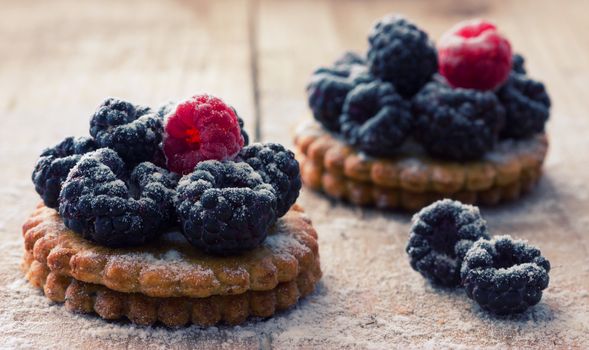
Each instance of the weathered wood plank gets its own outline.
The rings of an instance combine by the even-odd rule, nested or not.
[[[563,2],[539,1],[371,1],[329,0],[321,1],[269,0],[243,1],[81,2],[62,0],[46,3],[29,0],[17,2],[0,2],[0,107],[3,117],[0,132],[0,159],[4,165],[0,176],[0,339],[6,348],[233,348],[374,348],[420,346],[588,348],[589,306],[589,237],[585,233],[589,218],[587,212],[589,155],[584,152],[589,145],[588,99],[584,98],[589,91],[589,46],[585,34],[589,26],[585,18],[587,3],[581,0]],[[328,63],[345,49],[365,50],[367,32],[373,20],[389,12],[406,13],[436,38],[453,23],[464,18],[480,16],[494,19],[526,58],[530,74],[546,82],[555,104],[549,128],[552,144],[541,185],[535,193],[514,205],[482,209],[495,233],[511,233],[537,244],[553,263],[552,282],[541,305],[519,317],[497,320],[478,310],[461,292],[433,289],[409,268],[404,250],[410,215],[402,213],[383,213],[335,203],[305,189],[301,199],[319,230],[324,278],[319,290],[295,309],[268,320],[234,328],[143,329],[68,314],[61,306],[51,306],[23,283],[17,268],[21,250],[20,224],[38,200],[29,181],[30,169],[41,148],[72,134],[86,134],[89,114],[106,95],[117,95],[146,105],[203,91],[217,94],[233,104],[248,121],[250,133],[257,128],[264,140],[291,144],[292,129],[307,111],[303,86],[315,66]],[[254,125],[257,88],[261,124]]]

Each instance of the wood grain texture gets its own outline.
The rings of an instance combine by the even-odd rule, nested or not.
[[[589,46],[587,13],[589,6],[584,0],[456,1],[251,0],[198,1],[180,0],[142,2],[138,0],[90,2],[59,0],[49,2],[0,0],[0,107],[1,115],[0,140],[0,236],[0,348],[38,348],[40,343],[52,348],[330,348],[442,347],[589,348],[589,236],[585,230],[589,222],[589,118]],[[117,324],[100,324],[90,318],[69,315],[59,307],[39,303],[39,294],[22,284],[18,266],[21,250],[20,226],[38,200],[28,176],[41,149],[68,135],[86,135],[89,114],[104,97],[114,95],[148,105],[204,91],[223,97],[245,117],[248,131],[263,140],[291,144],[293,127],[308,113],[304,87],[314,67],[332,62],[344,49],[366,50],[366,34],[374,20],[389,12],[403,12],[436,38],[456,21],[472,17],[492,18],[509,38],[515,50],[525,55],[530,75],[545,82],[553,100],[552,118],[548,126],[551,142],[544,177],[536,191],[517,203],[482,211],[494,233],[509,233],[537,245],[552,262],[551,283],[541,304],[521,317],[494,320],[476,308],[460,291],[437,290],[429,286],[409,267],[404,249],[411,215],[356,208],[328,200],[304,189],[301,200],[319,231],[324,279],[318,292],[298,308],[273,319],[239,328],[141,331]]]

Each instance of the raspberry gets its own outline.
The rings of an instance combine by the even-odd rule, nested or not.
[[[72,137],[68,137],[58,144],[50,148],[45,149],[41,154],[35,166],[32,176],[32,180],[35,186],[35,189],[42,199],[45,205],[52,208],[58,208],[58,199],[62,184],[65,180],[69,172],[77,163],[84,154],[93,151],[97,148],[96,142],[92,138],[86,137],[82,137],[76,138]]]
[[[367,55],[368,66],[373,75],[383,80],[391,82],[402,96],[407,97],[414,96],[438,69],[437,56],[436,50],[426,33],[404,18],[396,16],[387,16],[376,23],[369,36],[369,47]]]
[[[243,148],[238,157],[249,164],[257,173],[261,175],[263,180],[274,188],[277,198],[276,217],[282,217],[296,201],[299,195],[301,184],[299,165],[295,158],[294,153],[286,149],[281,145],[276,143],[260,144],[259,143]]]
[[[177,102],[173,101],[169,101],[159,107],[157,111],[157,115],[164,120],[167,117],[175,111],[177,107]],[[233,111],[237,117],[239,125],[241,130],[241,134],[244,139],[244,145],[249,145],[249,136],[244,128],[244,122],[242,118],[240,118],[235,108],[231,107]]]
[[[468,297],[474,300],[484,309],[500,315],[519,313],[536,304],[541,300],[542,292],[549,285],[550,262],[542,256],[540,250],[520,240],[514,240],[509,235],[504,236],[497,236],[491,241],[482,240],[473,244],[466,254],[463,262],[461,272],[462,282],[466,290]]]
[[[543,131],[549,116],[551,101],[542,83],[528,78],[524,75],[512,73],[506,84],[499,90],[497,94],[506,111],[506,122],[504,127],[501,132],[501,137],[524,138]]]
[[[163,147],[167,162],[168,169],[178,173],[186,174],[191,172],[197,163],[207,160],[225,160],[234,157],[244,145],[244,139],[242,135],[238,119],[233,109],[224,103],[221,99],[208,95],[197,95],[178,105],[176,109],[167,119]]]
[[[128,165],[132,166],[144,161],[152,161],[161,156],[160,144],[162,140],[163,128],[162,120],[147,107],[137,106],[125,101],[114,98],[107,98],[98,108],[91,118],[90,125],[90,133],[96,140],[100,147],[107,147],[115,150]]]
[[[453,89],[444,83],[434,80],[426,85],[413,99],[413,107],[416,130],[416,137],[430,154],[440,158],[456,160],[471,160],[479,158],[494,147],[500,130],[504,126],[505,111],[493,92],[459,88]]]
[[[469,88],[483,90],[491,90],[501,85],[508,77],[512,63],[512,53],[509,41],[499,34],[495,25],[487,21],[478,19],[469,21],[460,22],[443,35],[438,45],[440,72],[453,87]]]
[[[349,93],[345,101],[343,114],[340,118],[342,134],[348,143],[369,154],[379,156],[385,156],[393,154],[395,150],[406,138],[412,126],[412,116],[410,112],[410,103],[404,100],[395,90],[392,84],[387,82],[376,81],[366,84],[359,84]]]
[[[241,162],[209,160],[199,163],[191,174],[184,176],[180,181],[177,188],[176,209],[185,236],[192,245],[208,253],[219,255],[231,255],[255,248],[266,238],[269,229],[275,222],[276,197],[274,189],[263,181],[262,177],[247,163]]]
[[[111,149],[103,148],[94,152],[86,154],[70,172],[64,184],[59,197],[59,212],[67,227],[80,234],[85,238],[110,247],[119,247],[140,245],[158,236],[174,218],[173,196],[178,177],[148,162],[141,163],[135,167],[128,178],[123,160]]]
[[[445,286],[456,286],[460,284],[460,272],[463,256],[474,242],[481,238],[485,239],[489,238],[485,221],[481,216],[478,208],[447,199],[438,201],[423,209],[413,217],[410,236],[406,251],[410,258],[411,267],[433,283]]]

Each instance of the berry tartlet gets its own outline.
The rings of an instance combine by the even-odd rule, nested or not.
[[[405,18],[389,15],[377,22],[368,37],[369,47],[365,56],[350,52],[346,53],[331,66],[316,69],[307,86],[308,101],[315,121],[302,124],[296,132],[295,144],[303,181],[308,187],[322,191],[329,196],[361,205],[416,210],[442,198],[453,198],[467,203],[494,204],[519,198],[521,194],[531,190],[539,180],[548,145],[545,129],[551,102],[543,84],[527,76],[522,56],[512,52],[510,43],[491,22],[476,20],[459,23],[442,37],[436,48],[426,33]]]
[[[31,176],[36,190],[43,200],[23,226],[25,253],[22,267],[30,283],[41,289],[50,300],[62,303],[72,312],[92,313],[109,320],[125,318],[136,324],[149,325],[159,322],[167,326],[230,324],[240,324],[250,317],[269,317],[279,310],[287,309],[312,292],[321,277],[317,235],[310,221],[296,202],[301,186],[299,167],[293,153],[278,144],[248,144],[248,137],[235,110],[218,98],[208,95],[199,95],[178,103],[169,103],[156,110],[113,98],[105,99],[90,119],[90,137],[70,137],[43,152]]]

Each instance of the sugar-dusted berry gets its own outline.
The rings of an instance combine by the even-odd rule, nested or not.
[[[148,162],[140,163],[128,175],[127,166],[115,151],[107,148],[102,148],[84,156],[70,172],[62,188],[59,198],[59,212],[66,226],[86,238],[105,246],[114,247],[135,246],[143,244],[159,235],[168,227],[174,218],[173,196],[178,176]]]
[[[412,268],[434,283],[445,286],[456,286],[460,284],[460,271],[464,255],[473,243],[479,239],[489,239],[486,222],[481,216],[477,207],[446,199],[438,201],[423,209],[413,217],[409,241],[406,250],[410,258]]]
[[[244,162],[220,161],[211,160],[198,163],[193,172],[183,177],[178,184],[175,203],[183,234],[192,245],[208,253],[219,255],[231,255],[255,248],[266,238],[269,228],[276,222],[276,194],[274,188],[265,182],[262,178],[251,166]]]
[[[426,33],[405,18],[397,16],[387,16],[377,22],[374,26],[368,38],[369,46],[367,57],[367,62],[371,73],[378,78],[392,83],[397,91],[405,97],[410,97],[417,93],[425,83],[429,81],[438,68],[438,62],[436,49]]]
[[[186,101],[179,103],[173,113],[169,114],[166,121],[163,147],[167,162],[167,167],[174,172],[185,174],[190,173],[198,162],[209,160],[224,160],[233,158],[244,145],[244,138],[241,132],[238,118],[234,110],[220,99],[216,97],[204,94],[194,96]]]
[[[473,299],[484,309],[500,315],[519,313],[536,304],[541,300],[543,290],[547,288],[549,281],[550,262],[542,256],[540,250],[521,240],[516,240],[507,235],[494,237],[491,241],[482,240],[473,244],[466,254],[461,269],[462,282],[469,298]]]
[[[156,113],[152,113],[148,107],[138,106],[126,101],[114,98],[108,98],[100,105],[91,117],[90,126],[90,132],[100,147],[107,147],[116,151],[129,167],[144,161],[154,162],[161,157],[161,145],[163,130],[163,124],[161,119]]]
[[[277,204],[276,211],[277,217],[283,216],[295,202],[299,195],[302,183],[300,175],[299,164],[295,158],[294,153],[279,144],[273,143],[262,144],[258,143],[243,148],[239,155],[239,159],[249,164],[261,176],[264,181],[272,186],[275,190],[277,198]]]
[[[507,80],[512,64],[512,52],[510,42],[499,33],[495,25],[485,20],[478,19],[460,22],[443,35],[438,45],[440,74],[444,76],[453,87],[486,90],[495,89]]]
[[[62,184],[65,180],[69,172],[77,163],[84,154],[96,150],[97,145],[94,139],[87,137],[67,137],[55,146],[45,149],[41,154],[35,166],[32,176],[32,180],[35,186],[35,189],[42,199],[45,205],[52,208],[58,208],[58,199]]]
[[[505,110],[493,92],[471,89],[453,88],[441,81],[434,81],[427,84],[413,99],[413,109],[415,121],[415,136],[430,154],[443,159],[460,160],[471,160],[480,158],[494,147],[500,131],[504,124]]]

